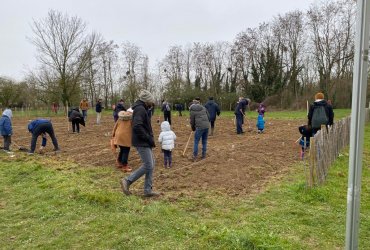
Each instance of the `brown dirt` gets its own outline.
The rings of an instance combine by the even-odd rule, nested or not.
[[[298,156],[299,148],[295,142],[299,136],[297,128],[302,121],[275,120],[266,118],[266,128],[264,134],[257,134],[255,127],[255,120],[249,120],[254,131],[248,131],[248,124],[244,125],[245,135],[236,135],[232,118],[222,117],[217,119],[216,124],[215,135],[208,138],[207,159],[195,162],[191,160],[193,144],[192,137],[184,158],[182,154],[191,131],[187,117],[174,116],[172,129],[177,135],[176,145],[173,154],[173,169],[163,169],[163,159],[159,143],[154,150],[156,162],[154,174],[154,189],[163,192],[179,195],[196,191],[205,192],[209,191],[225,193],[231,196],[243,195],[257,192],[264,188],[266,184],[284,175],[292,164],[299,160]],[[81,134],[73,134],[67,130],[67,123],[65,118],[53,117],[52,120],[58,141],[62,150],[61,154],[55,155],[52,152],[53,147],[49,138],[46,149],[46,154],[56,159],[76,162],[85,167],[90,166],[113,167],[115,160],[109,145],[113,121],[112,117],[103,115],[103,123],[99,126],[94,124],[95,116],[90,115],[86,127],[81,127]],[[14,132],[13,141],[20,146],[29,147],[31,137],[26,128],[28,120],[24,118],[14,118],[13,123]],[[129,158],[129,165],[135,169],[140,166],[140,160],[134,148],[132,147]],[[156,115],[153,119],[153,128],[156,142],[160,131]],[[135,188],[140,191],[141,185],[135,183]],[[116,172],[120,177],[124,173]],[[41,142],[39,137],[37,149]],[[201,153],[201,142],[199,148]]]

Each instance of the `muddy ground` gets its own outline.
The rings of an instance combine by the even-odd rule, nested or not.
[[[297,128],[303,121],[273,120],[266,117],[266,128],[264,134],[257,134],[254,120],[249,120],[252,129],[248,131],[248,123],[244,125],[245,134],[241,135],[236,134],[232,118],[222,117],[217,119],[216,124],[215,135],[209,137],[207,155],[206,159],[196,162],[192,161],[193,138],[192,137],[184,157],[182,154],[191,131],[187,117],[173,115],[172,120],[172,128],[178,137],[173,155],[173,168],[164,170],[163,163],[163,158],[158,141],[154,150],[156,162],[154,174],[154,189],[161,192],[172,193],[177,195],[196,191],[205,192],[209,190],[233,196],[244,195],[260,191],[270,182],[282,177],[293,164],[299,160],[299,146],[294,143],[299,137]],[[57,117],[51,118],[62,153],[56,155],[52,153],[53,146],[49,138],[46,150],[46,155],[61,160],[67,159],[76,162],[85,167],[109,167],[114,168],[115,160],[109,144],[112,129],[114,124],[111,116],[103,116],[101,125],[95,125],[95,116],[90,113],[86,127],[82,127],[79,135],[68,131],[68,124],[65,118]],[[26,128],[29,119],[23,118],[13,118],[13,125],[14,135],[11,139],[19,146],[29,147],[31,137]],[[129,164],[134,170],[140,166],[140,161],[135,149],[132,147],[129,159]],[[151,120],[156,141],[161,130],[156,116]],[[142,184],[135,184],[134,191],[142,192]],[[127,174],[117,171],[117,179]],[[37,149],[42,141],[39,137]]]

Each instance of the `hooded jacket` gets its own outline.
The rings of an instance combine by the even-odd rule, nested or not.
[[[205,107],[207,110],[209,114],[210,120],[211,121],[215,121],[216,119],[216,115],[219,116],[220,114],[220,109],[217,103],[213,100],[209,100],[205,105]]]
[[[331,105],[328,105],[326,101],[324,100],[319,100],[321,99],[317,100],[312,104],[311,104],[308,115],[308,125],[312,126],[312,119],[315,108],[319,106],[324,106],[326,114],[328,119],[328,123],[325,125],[333,125],[334,113]]]
[[[115,125],[112,132],[113,141],[115,145],[123,146],[127,147],[131,147],[132,143],[132,112],[124,111],[119,112],[123,112],[123,116],[119,116],[119,118],[115,124]]]
[[[151,121],[148,115],[148,108],[146,107],[144,102],[140,100],[137,100],[132,107],[133,111],[132,122],[132,145],[136,147],[155,147],[155,145],[151,123]]]
[[[2,116],[0,119],[0,132],[2,136],[7,136],[12,135],[12,125],[11,121],[12,115],[12,111],[9,109],[5,109],[3,113],[2,112]]]
[[[208,112],[205,107],[199,104],[200,103],[195,103],[190,106],[190,123],[193,131],[195,131],[197,129],[204,129],[209,128],[210,124],[209,120],[209,116]]]
[[[171,151],[174,147],[174,143],[176,139],[176,137],[175,133],[171,130],[170,125],[168,121],[165,121],[161,123],[161,132],[159,135],[158,141],[162,144],[162,149]]]

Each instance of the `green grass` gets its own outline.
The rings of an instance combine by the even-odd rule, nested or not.
[[[117,172],[110,168],[88,168],[65,162],[56,162],[49,158],[19,154],[12,158],[4,153],[0,153],[0,249],[7,249],[147,249],[339,249],[344,248],[347,185],[348,153],[344,152],[330,169],[329,177],[324,186],[306,190],[303,172],[303,165],[292,166],[290,173],[284,180],[270,185],[265,192],[251,197],[231,198],[215,193],[196,193],[194,197],[180,196],[176,199],[146,200],[136,196],[126,197],[122,195],[119,186]],[[370,125],[366,125],[361,200],[360,249],[368,249],[370,242],[370,188],[367,184],[370,182]]]

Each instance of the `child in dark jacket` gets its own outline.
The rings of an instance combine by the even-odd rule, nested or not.
[[[12,125],[11,121],[12,115],[12,111],[9,109],[5,109],[0,120],[0,132],[4,139],[4,149],[5,151],[9,151],[10,149],[11,140],[12,130]]]
[[[306,150],[306,149],[310,147],[310,137],[312,137],[313,133],[311,128],[307,125],[303,125],[298,128],[298,129],[302,136],[301,137],[299,141],[299,143],[301,146],[301,151],[300,156],[302,160],[304,158],[304,154]]]

